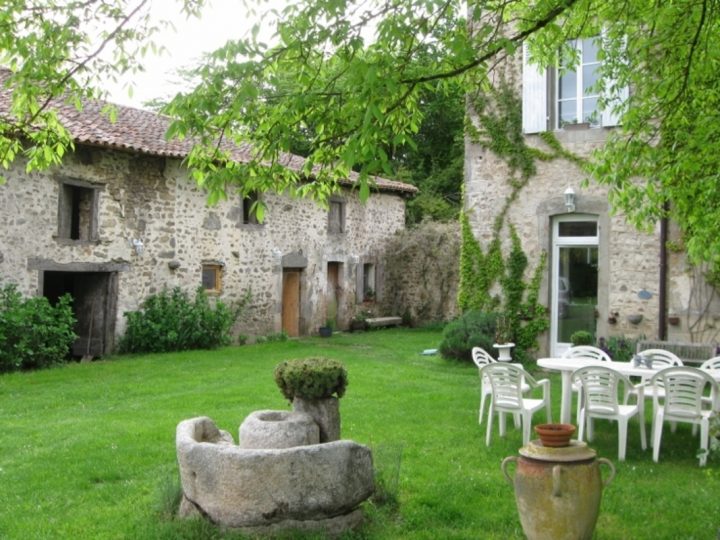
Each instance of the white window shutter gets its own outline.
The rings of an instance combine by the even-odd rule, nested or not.
[[[627,86],[615,90],[614,94],[611,94],[605,107],[602,112],[602,127],[608,127],[620,125],[620,115],[614,108],[625,102],[629,97],[629,90]],[[606,86],[607,90],[612,90],[615,85],[615,81],[610,81]]]
[[[621,115],[614,109],[628,100],[629,96],[629,88],[626,86],[621,88],[617,88],[617,80],[611,79],[606,81],[604,97],[607,99],[607,103],[602,112],[601,125],[604,127],[610,127],[620,125]],[[607,37],[605,30],[601,33],[602,41],[604,48]]]
[[[523,46],[522,102],[522,111],[523,133],[535,133],[546,131],[547,127],[547,93],[546,70],[532,64],[528,62],[529,53],[526,42]]]

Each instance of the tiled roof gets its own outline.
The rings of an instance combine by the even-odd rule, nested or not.
[[[61,122],[70,133],[76,143],[164,157],[183,158],[188,155],[192,147],[192,140],[165,140],[165,134],[171,122],[169,117],[149,111],[125,106],[116,105],[116,122],[111,122],[107,114],[101,112],[108,102],[97,100],[85,100],[81,112],[72,105],[59,100],[53,100],[51,108],[56,111]],[[381,190],[413,194],[418,191],[416,187],[408,184],[379,177],[374,177],[376,187]],[[0,115],[9,109],[10,91],[4,84],[8,72],[0,69]],[[287,154],[282,161],[285,166],[295,170],[300,170],[305,162],[301,156]],[[235,160],[242,162],[250,159],[249,146],[236,147],[230,152]],[[352,185],[357,179],[357,173],[351,173],[351,178],[340,182],[345,185]]]

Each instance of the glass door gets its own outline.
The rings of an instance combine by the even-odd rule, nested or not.
[[[571,336],[578,331],[587,331],[595,338],[598,282],[598,228],[596,216],[574,215],[557,218],[553,225],[553,248],[551,312],[551,356],[560,356],[571,344]]]

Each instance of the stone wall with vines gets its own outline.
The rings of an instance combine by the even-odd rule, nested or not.
[[[604,143],[607,130],[596,129],[548,131],[534,135],[523,135],[522,130],[522,108],[519,89],[512,66],[497,76],[492,86],[468,98],[466,174],[462,252],[464,256],[475,253],[474,260],[481,260],[490,276],[497,275],[488,253],[507,253],[512,249],[511,226],[515,227],[525,253],[532,263],[524,276],[528,280],[550,246],[552,213],[540,216],[539,210],[543,204],[557,202],[562,209],[562,194],[568,186],[574,189],[581,209],[583,201],[608,201],[607,188],[586,180],[585,164],[595,150]],[[598,297],[598,335],[654,338],[657,334],[659,281],[658,265],[659,241],[657,230],[638,231],[619,214],[605,211],[605,258],[599,262],[606,267],[607,276]],[[679,341],[717,341],[720,337],[720,299],[707,269],[695,268],[688,264],[682,248],[671,256],[669,267],[669,315],[677,315],[669,329],[668,339]],[[479,293],[472,290],[472,280],[462,276],[473,267],[461,257],[460,306]],[[549,301],[547,273],[539,278],[539,303],[547,305]],[[493,291],[495,297],[503,293],[501,280],[488,288],[481,280],[481,289]],[[481,248],[469,245],[470,239],[479,241]],[[631,322],[638,315],[642,315],[639,325]]]

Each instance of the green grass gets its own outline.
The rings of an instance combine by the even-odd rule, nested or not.
[[[440,336],[438,331],[389,330],[359,334],[336,334],[332,339],[305,339],[218,350],[118,358],[42,371],[0,376],[0,539],[74,538],[235,538],[203,522],[175,520],[171,513],[176,497],[177,468],[173,438],[178,421],[207,414],[222,428],[237,436],[237,427],[252,410],[288,408],[273,380],[273,368],[279,361],[319,354],[341,360],[348,368],[350,383],[341,404],[343,436],[373,446],[384,479],[392,493],[395,480],[398,504],[367,505],[368,524],[352,538],[417,539],[522,538],[512,489],[506,484],[499,467],[503,457],[516,454],[521,442],[520,432],[512,427],[504,440],[495,434],[491,448],[484,446],[484,426],[478,426],[479,382],[475,366],[419,355],[421,350],[437,346]],[[605,492],[595,538],[716,538],[720,527],[720,473],[716,460],[700,470],[694,455],[698,440],[682,425],[675,434],[664,433],[660,464],[653,464],[650,451],[640,451],[637,423],[630,422],[627,462],[618,465],[618,476]],[[615,462],[617,453],[616,425],[598,423],[593,448]],[[553,398],[556,418],[559,411],[559,378],[553,377]]]

